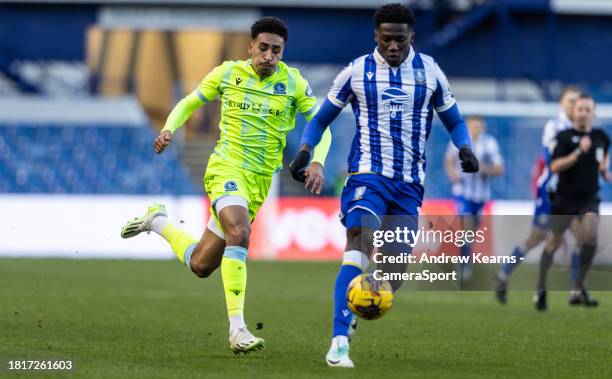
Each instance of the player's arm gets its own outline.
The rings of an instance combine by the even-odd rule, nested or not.
[[[225,64],[214,68],[200,83],[197,89],[179,101],[169,115],[164,126],[159,135],[154,142],[154,149],[158,155],[171,143],[175,131],[181,128],[184,124],[191,116],[194,111],[201,106],[215,99],[219,93],[219,88],[222,74],[225,69]]]
[[[453,143],[459,151],[458,157],[461,161],[461,165],[463,172],[472,173],[479,171],[479,164],[478,160],[471,149],[471,141],[466,124],[461,116],[447,79],[443,72],[436,64],[436,70],[437,86],[432,97],[433,105],[440,119],[450,135]]]
[[[318,146],[325,132],[329,132],[328,127],[331,122],[338,116],[343,108],[350,100],[353,95],[350,83],[351,79],[352,65],[349,65],[337,76],[327,97],[316,113],[309,121],[306,126],[302,136],[298,153],[290,165],[290,169],[294,178],[299,181],[305,181],[305,171],[310,161],[310,153],[313,146]]]
[[[456,167],[457,150],[454,147],[452,143],[449,143],[448,147],[445,154],[444,167],[447,175],[452,183],[456,183],[459,182],[460,178],[457,172]]]
[[[591,139],[587,136],[583,136],[580,140],[579,146],[571,151],[570,142],[565,133],[559,133],[553,143],[554,146],[550,168],[553,173],[559,173],[567,170],[574,166],[582,154],[588,152],[591,146]]]
[[[319,142],[315,145],[313,155],[313,160],[303,173],[303,177],[306,190],[312,193],[320,194],[324,183],[324,173],[323,169],[328,152],[331,145],[332,136],[328,128],[323,134]],[[318,108],[316,100],[306,80],[299,78],[297,90],[297,107],[299,112],[304,116],[307,121],[311,121],[315,115]]]
[[[189,118],[193,112],[195,110],[202,105],[205,104],[198,95],[197,90],[184,97],[173,109],[167,119],[164,127],[161,131],[159,136],[154,140],[154,147],[157,154],[159,154],[171,143],[174,132],[180,128]]]

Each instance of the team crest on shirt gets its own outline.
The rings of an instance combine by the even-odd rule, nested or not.
[[[238,187],[235,181],[227,181],[224,185],[224,189],[228,192],[235,191],[239,188]]]
[[[274,89],[274,94],[286,94],[286,86],[284,83],[280,82],[279,82],[275,84],[274,83],[273,91]]]
[[[413,100],[412,96],[409,92],[405,91],[400,88],[390,87],[383,90],[380,95],[380,101],[383,105],[383,110],[390,112],[391,117],[395,118],[398,112],[404,112],[408,111],[409,107]]]
[[[414,72],[415,83],[420,84],[424,84],[426,83],[426,79],[425,70],[421,68],[422,69],[415,69]]]

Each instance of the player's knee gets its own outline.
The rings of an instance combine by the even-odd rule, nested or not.
[[[597,229],[593,228],[595,229],[588,230],[584,230],[582,233],[582,237],[581,239],[583,244],[586,244],[595,245],[597,241]]]
[[[229,246],[242,246],[247,247],[250,235],[250,225],[242,223],[237,223],[230,226],[224,230],[225,235],[226,239],[226,244]]]
[[[200,278],[206,278],[210,276],[215,271],[218,266],[213,265],[208,262],[194,262],[192,259],[191,264],[191,266],[190,266],[193,273]]]

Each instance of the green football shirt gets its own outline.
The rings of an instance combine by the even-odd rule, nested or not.
[[[295,127],[296,112],[300,112],[308,121],[313,116],[317,107],[316,101],[307,82],[301,75],[298,69],[289,67],[284,62],[279,62],[275,73],[261,81],[251,65],[251,60],[245,61],[227,61],[212,70],[199,84],[196,92],[202,101],[209,102],[220,96],[221,105],[220,136],[214,151],[221,158],[246,169],[265,175],[271,175],[282,167],[282,152],[286,144],[286,134]]]

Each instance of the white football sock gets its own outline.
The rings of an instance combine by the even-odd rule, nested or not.
[[[169,221],[168,217],[164,216],[158,216],[153,219],[153,220],[151,224],[151,230],[160,235],[161,236],[162,235],[162,231],[163,229]]]
[[[229,316],[230,328],[230,332],[235,329],[238,328],[244,328],[246,327],[244,319],[244,317],[242,314],[240,315]]]

